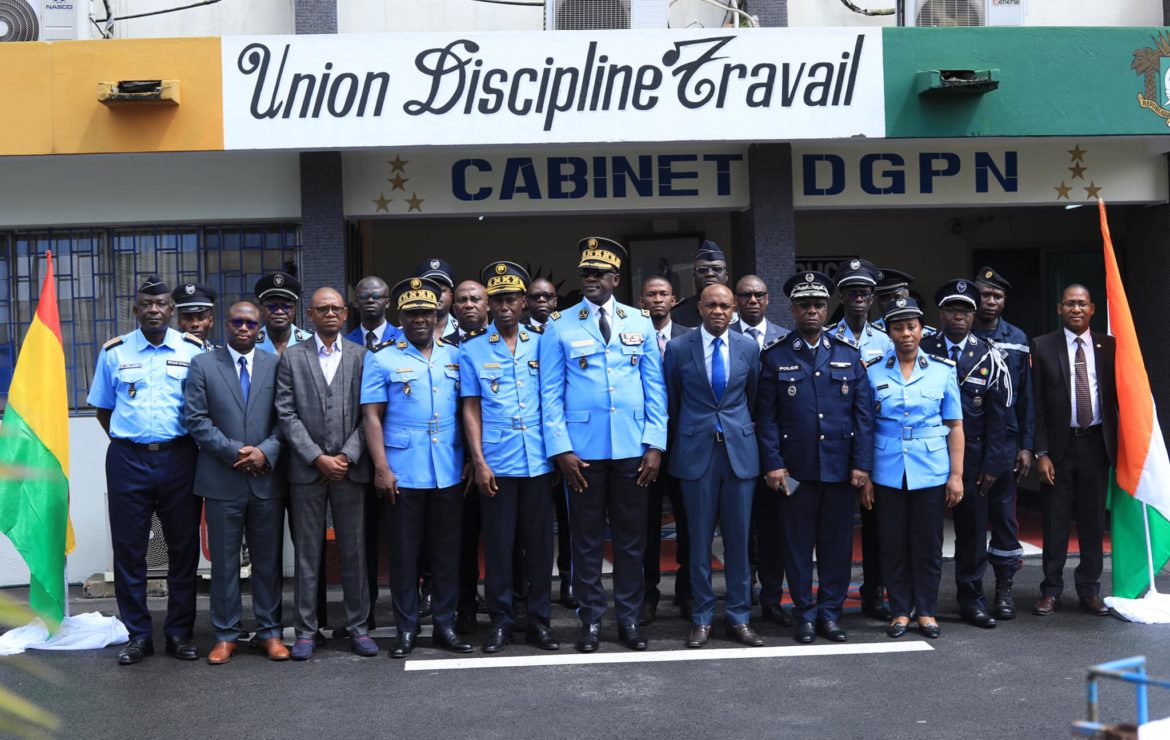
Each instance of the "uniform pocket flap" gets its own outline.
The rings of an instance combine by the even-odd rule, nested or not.
[[[503,368],[481,368],[479,371],[479,376],[484,379],[492,380],[501,378],[503,374]]]
[[[589,419],[589,410],[566,410],[565,415],[565,419],[567,423],[586,423]]]
[[[577,358],[596,354],[601,345],[595,341],[587,345],[577,346],[571,346],[569,354],[570,358]]]
[[[945,449],[947,446],[947,437],[929,437],[924,440],[927,451],[936,452]]]
[[[499,428],[484,428],[482,434],[482,439],[484,443],[497,443],[501,441],[503,434],[503,430]]]
[[[405,432],[387,432],[384,436],[384,446],[399,449],[405,449],[409,447],[410,439],[409,433]]]

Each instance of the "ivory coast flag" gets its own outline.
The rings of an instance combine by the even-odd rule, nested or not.
[[[1148,516],[1154,571],[1160,570],[1170,556],[1170,463],[1129,305],[1111,240],[1104,201],[1098,200],[1104,248],[1109,324],[1116,341],[1115,367],[1119,413],[1118,443],[1115,485],[1111,490],[1113,594],[1125,598],[1137,598],[1150,586],[1144,516]]]
[[[69,466],[68,411],[64,356],[51,251],[47,258],[47,271],[34,318],[20,348],[0,431],[0,531],[7,535],[30,569],[30,607],[42,617],[51,631],[55,631],[65,612],[65,555],[73,549],[73,534],[69,516]]]

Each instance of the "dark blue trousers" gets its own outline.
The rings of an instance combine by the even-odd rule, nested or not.
[[[921,617],[936,616],[940,581],[945,503],[945,487],[941,485],[924,489],[908,490],[875,485],[875,505],[882,559],[882,571],[889,596],[890,611],[894,617],[908,617],[913,606]]]
[[[964,497],[952,510],[955,535],[955,562],[956,594],[960,612],[964,614],[979,609],[986,610],[987,606],[983,591],[983,580],[988,561],[986,538],[988,521],[988,497],[980,494],[977,480],[973,477],[964,481]]]
[[[667,459],[664,455],[661,471],[656,481],[647,487],[648,497],[646,547],[644,557],[645,600],[656,605],[660,601],[662,522],[663,501],[669,500],[676,522],[676,562],[678,566],[674,580],[674,603],[684,605],[691,597],[689,574],[689,533],[685,506],[679,480],[666,474]]]
[[[132,639],[150,639],[154,630],[147,603],[147,554],[150,537],[152,513],[157,512],[168,549],[168,602],[163,634],[170,637],[192,636],[196,601],[196,573],[199,555],[199,524],[203,501],[193,494],[197,447],[189,437],[154,451],[124,440],[112,439],[107,451],[106,464],[109,515],[114,556],[115,594],[120,616]]]
[[[1018,537],[1018,521],[1016,512],[1017,494],[1017,487],[1014,474],[1006,474],[999,477],[988,492],[988,522],[991,532],[990,542],[988,546],[988,561],[994,571],[997,581],[1010,580],[1022,566],[1023,549]]]
[[[498,491],[491,498],[480,493],[485,547],[485,595],[493,626],[509,630],[515,619],[513,599],[515,586],[514,557],[518,545],[522,548],[525,586],[521,593],[527,604],[527,616],[549,626],[551,599],[551,574],[553,562],[552,502],[548,494],[550,474],[533,477],[496,477]]]
[[[420,560],[424,546],[431,573],[431,584],[434,626],[444,628],[453,626],[458,595],[460,530],[463,507],[462,484],[439,489],[401,489],[394,505],[384,503],[383,508],[390,545],[390,580],[397,632],[418,632]]]
[[[784,565],[785,557],[784,528],[781,521],[780,503],[774,492],[766,486],[761,478],[755,483],[751,526],[754,532],[755,556],[755,565],[761,588],[759,598],[761,604],[767,604],[775,609],[779,608],[783,596],[785,572]]]
[[[794,620],[814,622],[840,619],[851,575],[853,518],[856,492],[848,482],[827,483],[804,480],[791,497],[779,492],[770,492],[779,499],[785,536],[785,568],[794,605],[793,616]],[[819,586],[815,598],[813,594],[813,565],[814,549]]]

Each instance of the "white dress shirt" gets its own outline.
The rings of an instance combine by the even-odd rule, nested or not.
[[[967,336],[961,342],[957,343],[952,342],[951,340],[944,335],[944,339],[948,360],[951,356],[952,347],[958,346],[960,355],[965,348],[967,341]]]
[[[762,349],[765,342],[768,323],[766,318],[763,318],[759,324],[755,326],[751,326],[744,319],[740,318],[739,323],[740,330],[747,336],[755,339],[759,348]],[[754,329],[758,332],[758,336],[754,337],[746,331],[750,328]]]
[[[703,342],[704,360],[708,382],[710,383],[712,378],[712,358],[714,349],[713,342],[716,337],[708,332],[705,327],[701,325],[700,330]],[[730,367],[729,340],[728,333],[726,330],[720,338],[723,340],[720,349],[720,353],[723,360],[725,372],[725,378],[730,379]]]
[[[342,346],[343,342],[339,338],[335,339],[331,347],[327,347],[322,341],[318,334],[313,334],[318,352],[318,358],[321,369],[327,384],[331,385],[334,376],[339,366],[341,359]]]
[[[1094,344],[1090,330],[1086,331],[1078,337],[1083,340],[1082,346],[1085,358],[1092,408],[1092,425],[1101,424],[1099,393],[1096,370]],[[1070,372],[1070,384],[1069,388],[1071,403],[1071,412],[1070,427],[1077,427],[1076,369],[1075,360],[1077,347],[1075,339],[1079,338],[1065,327],[1064,332]]]
[[[607,321],[611,331],[611,340],[613,336],[614,318],[614,310],[615,302],[611,294],[609,299],[605,304],[599,305],[587,299],[586,298],[585,303],[590,312],[590,318],[599,329],[600,334],[599,315],[599,309],[604,308]]]
[[[248,369],[250,381],[254,374],[254,369],[253,360],[255,352],[254,348],[246,354],[241,354],[229,345],[227,345],[228,350],[232,360],[238,378],[240,377],[241,369],[239,361],[242,356],[245,360],[245,364]]]

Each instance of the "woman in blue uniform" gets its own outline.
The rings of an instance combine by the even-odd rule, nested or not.
[[[862,491],[862,506],[876,509],[882,564],[893,617],[886,632],[891,639],[906,635],[912,610],[916,610],[919,628],[926,637],[937,638],[941,632],[935,618],[941,571],[944,509],[955,506],[963,497],[963,454],[962,407],[953,361],[929,356],[918,349],[922,336],[922,312],[913,298],[899,297],[885,306],[885,321],[894,349],[869,364],[868,375],[875,397],[875,451],[871,485]]]

